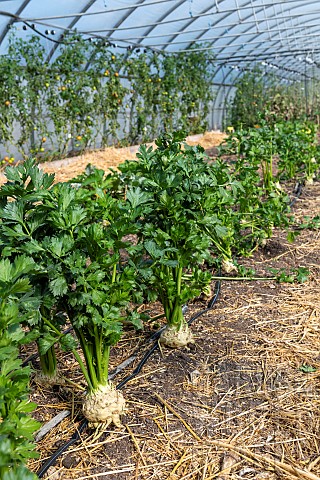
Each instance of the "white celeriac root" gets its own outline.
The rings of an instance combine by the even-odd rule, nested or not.
[[[233,271],[238,272],[238,269],[231,260],[223,259],[222,261],[221,268],[222,266],[222,271],[226,273],[230,273]]]
[[[194,338],[192,333],[189,328],[188,324],[184,324],[180,330],[173,326],[167,326],[161,335],[159,340],[161,344],[173,348],[177,348],[186,346],[190,343],[194,343]]]
[[[308,176],[305,181],[305,184],[308,185],[312,185],[314,182],[314,177],[315,177],[313,174],[312,176]]]
[[[95,426],[102,423],[106,426],[110,425],[112,423],[118,427],[121,426],[120,416],[125,413],[125,400],[121,392],[117,390],[110,384],[98,386],[100,387],[87,395],[83,405],[83,413],[89,422]]]

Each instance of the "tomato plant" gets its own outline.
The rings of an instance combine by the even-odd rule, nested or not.
[[[210,84],[210,70],[211,56],[204,52],[188,52],[174,55],[156,54],[152,51],[115,53],[105,41],[97,39],[93,42],[88,42],[77,33],[67,34],[50,63],[46,61],[46,52],[38,36],[32,35],[26,40],[19,39],[12,28],[8,53],[0,58],[0,71],[5,80],[0,87],[0,138],[6,149],[10,159],[12,146],[17,148],[23,158],[27,158],[30,153],[40,159],[60,158],[71,152],[76,153],[89,148],[121,143],[136,143],[153,140],[162,130],[182,127],[191,134],[205,130],[209,103],[213,95]]]
[[[245,127],[254,127],[254,125],[259,125],[262,119],[266,120],[270,125],[278,122],[312,120],[319,125],[319,97],[318,93],[319,85],[319,80],[305,78],[304,81],[293,81],[281,82],[274,72],[265,71],[262,67],[255,67],[250,71],[244,72],[234,85],[236,89],[233,97],[228,106],[228,123],[237,128],[241,126]]]

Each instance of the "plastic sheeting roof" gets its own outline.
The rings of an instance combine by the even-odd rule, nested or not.
[[[40,35],[47,49],[49,58],[54,54],[65,31],[76,30],[87,38],[104,37],[117,48],[149,48],[170,52],[183,51],[195,45],[201,44],[200,48],[210,49],[216,58],[217,67],[214,81],[222,83],[228,81],[232,83],[243,69],[251,68],[256,63],[286,79],[301,79],[305,77],[318,77],[320,62],[320,46],[319,42],[320,20],[320,4],[319,0],[187,0],[57,0],[53,2],[42,0],[0,0],[0,54],[4,54],[8,45],[8,33],[12,24],[16,27],[18,35],[26,39],[30,33]]]

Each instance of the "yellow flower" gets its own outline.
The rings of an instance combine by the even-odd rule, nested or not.
[[[228,132],[233,132],[234,131],[234,127],[232,126],[228,126],[227,129]]]

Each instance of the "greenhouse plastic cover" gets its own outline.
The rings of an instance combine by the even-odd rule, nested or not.
[[[239,76],[258,65],[263,72],[278,77],[281,82],[288,83],[317,78],[319,71],[318,67],[320,48],[318,41],[318,35],[320,24],[320,0],[284,0],[280,1],[266,0],[65,0],[46,1],[42,0],[0,0],[0,54],[5,54],[8,48],[9,31],[14,28],[17,36],[25,39],[35,34],[39,36],[48,54],[48,60],[55,58],[66,32],[76,31],[86,39],[104,38],[115,50],[136,49],[149,49],[168,52],[186,51],[191,48],[209,50],[215,59],[214,63],[212,83],[216,91],[215,110],[223,112],[225,101],[233,90],[233,85]],[[220,119],[211,122],[212,127],[222,124]]]
[[[187,49],[196,44],[201,44],[200,48],[210,48],[215,56],[218,64],[236,67],[258,61],[266,66],[283,68],[297,72],[304,72],[313,68],[316,64],[319,53],[318,34],[320,23],[320,1],[298,0],[275,1],[269,0],[120,0],[57,0],[53,2],[40,0],[0,0],[0,53],[5,53],[8,43],[7,37],[11,26],[14,25],[22,38],[37,32],[48,45],[48,53],[57,45],[64,31],[76,30],[86,36],[106,38],[120,47],[139,46],[170,52]]]

